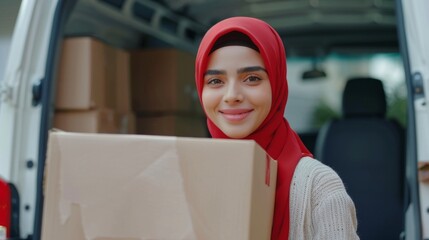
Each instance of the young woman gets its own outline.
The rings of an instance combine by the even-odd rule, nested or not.
[[[357,225],[354,204],[348,195],[340,178],[332,169],[313,159],[311,154],[305,147],[297,135],[290,127],[284,116],[288,92],[286,76],[286,58],[283,43],[277,32],[268,24],[258,19],[245,17],[234,17],[222,21],[212,27],[203,38],[197,53],[195,75],[200,100],[208,119],[206,123],[213,138],[254,139],[270,156],[278,161],[278,174],[272,234],[271,239],[342,239],[359,239],[356,233]]]

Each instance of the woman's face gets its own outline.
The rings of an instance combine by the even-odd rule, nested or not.
[[[230,138],[243,138],[249,135],[256,130],[265,119],[270,112],[272,101],[272,95],[270,83],[262,57],[258,52],[250,48],[241,46],[226,46],[218,49],[209,55],[208,66],[204,76],[204,85],[202,93],[202,100],[203,106],[208,117],[212,122]]]

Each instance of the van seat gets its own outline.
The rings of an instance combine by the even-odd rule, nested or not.
[[[350,79],[346,84],[343,94],[342,110],[343,114],[342,118],[326,123],[320,131],[316,142],[315,153],[318,159],[335,170],[342,179],[349,194],[355,203],[358,222],[358,233],[361,239],[368,240],[387,240],[398,239],[403,227],[404,210],[403,205],[404,167],[404,130],[394,121],[386,119],[386,97],[381,80],[366,77]]]

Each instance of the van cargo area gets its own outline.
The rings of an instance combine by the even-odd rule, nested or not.
[[[76,132],[141,134],[185,136],[192,137],[204,137],[208,136],[202,111],[196,93],[193,80],[194,58],[192,54],[173,48],[166,48],[143,50],[123,50],[107,44],[93,37],[67,37],[63,39],[55,103],[54,127],[62,130]]]

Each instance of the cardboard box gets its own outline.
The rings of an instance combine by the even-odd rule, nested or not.
[[[195,88],[194,75],[194,70],[195,56],[191,54],[174,49],[150,49],[131,52],[131,74],[132,96],[132,104],[135,111],[194,111],[200,111],[200,106]]]
[[[106,68],[106,84],[107,108],[113,109],[117,112],[123,114],[127,113],[132,111],[131,104],[131,97],[130,74],[130,54],[126,51],[109,46],[105,44],[105,49],[107,58],[106,59],[107,63]]]
[[[136,129],[138,134],[155,135],[180,136],[183,137],[208,137],[209,133],[206,126],[206,117],[193,115],[176,115],[166,114],[168,115],[150,116],[141,116],[137,117],[137,125]]]
[[[135,114],[131,112],[127,112],[127,113],[115,113],[116,119],[115,121],[118,127],[118,133],[123,134],[135,134],[137,133],[136,126],[136,119]]]
[[[108,108],[120,113],[126,113],[131,111],[130,80],[130,57],[129,52],[109,46],[91,37],[66,38],[63,43],[57,84],[56,105],[56,109],[63,110],[87,110],[99,108]]]
[[[93,133],[118,133],[119,131],[118,127],[119,125],[117,121],[118,117],[113,110],[104,109],[102,110],[74,111],[57,111],[54,116],[54,128],[60,129],[64,131],[76,132]]]
[[[270,239],[274,204],[277,166],[254,141],[248,141],[132,135],[87,134],[51,132],[48,145],[45,197],[42,232],[42,239],[47,240],[165,240],[193,239],[216,240],[266,240]]]
[[[82,37],[78,38],[70,38],[64,39],[62,47],[57,84],[56,105],[56,109],[71,110],[87,110],[93,108],[106,106],[106,87],[105,83],[106,73],[105,69],[106,65],[104,44],[90,37]]]

